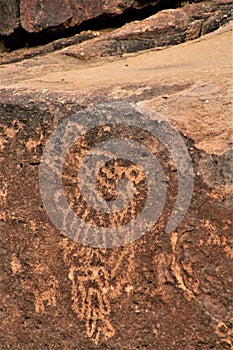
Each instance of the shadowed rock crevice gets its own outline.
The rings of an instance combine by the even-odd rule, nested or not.
[[[77,9],[73,15],[80,19],[76,23],[73,17],[63,23],[61,19],[59,25],[50,25],[50,11],[52,14],[52,9],[48,8],[46,13],[44,8],[44,16],[47,16],[47,23],[36,26],[36,19],[40,14],[38,6],[38,14],[35,9],[30,20],[30,6],[20,9],[19,0],[3,2],[0,11],[0,39],[4,44],[6,50],[15,50],[21,47],[29,47],[43,45],[58,39],[70,37],[80,33],[81,31],[90,30],[100,30],[110,28],[118,28],[127,23],[137,20],[141,20],[154,14],[162,10],[170,8],[176,8],[181,6],[182,1],[175,0],[145,1],[139,2],[135,5],[133,1],[128,5],[126,4],[118,9],[112,3],[112,7],[103,4],[102,10],[99,9],[97,13],[91,12],[88,18],[82,18]],[[35,20],[35,28],[27,29],[21,18],[23,16],[29,20],[31,26]],[[58,18],[62,12],[62,8],[56,8]]]
[[[54,32],[50,29],[37,33],[28,33],[18,28],[15,33],[6,38],[7,45],[13,48],[26,45],[26,46],[44,44],[63,35],[64,37],[51,42],[43,46],[29,47],[23,50],[0,54],[0,64],[15,62],[37,56],[46,54],[50,52],[68,47],[70,47],[60,52],[63,54],[85,60],[93,58],[108,56],[120,56],[123,54],[146,50],[151,48],[164,47],[170,45],[175,45],[187,41],[192,40],[217,29],[232,19],[233,5],[231,1],[227,0],[216,0],[190,4],[186,3],[181,7],[159,11],[160,8],[158,4],[154,7],[150,6],[142,10],[128,9],[122,14],[112,18],[102,15],[83,24],[77,28],[80,33],[69,37],[77,30],[73,28],[62,29],[54,28]],[[166,2],[161,2],[161,8],[165,8]],[[133,22],[133,18],[141,19]],[[123,24],[129,20],[130,18],[130,23]],[[82,29],[93,29],[87,31]],[[119,28],[113,28],[117,25]]]
[[[176,45],[199,37],[217,29],[232,19],[233,4],[229,2],[225,2],[217,1],[195,4],[186,5],[181,8],[163,10],[143,20],[129,23],[118,29],[112,32],[99,37],[91,41],[65,49],[60,53],[81,59],[87,59],[108,56],[120,56],[125,53],[130,53],[155,48],[165,47],[171,45]]]

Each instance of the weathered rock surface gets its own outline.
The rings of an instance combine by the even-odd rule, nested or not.
[[[46,54],[76,44],[78,44],[84,41],[100,36],[101,34],[100,32],[92,31],[84,31],[81,33],[71,37],[58,39],[51,42],[45,45],[41,46],[34,47],[28,48],[23,48],[13,51],[9,53],[6,52],[0,53],[0,65],[4,64],[8,64],[14,62],[22,61],[22,60]]]
[[[215,30],[232,19],[233,7],[232,1],[226,0],[215,0],[210,2],[190,4],[178,9],[173,9],[161,11],[145,20],[132,22],[108,33],[93,31],[81,32],[81,34],[68,38],[60,39],[46,45],[34,48],[23,49],[13,52],[0,54],[0,64],[21,61],[21,60],[65,48],[61,53],[70,56],[85,60],[93,58],[108,56],[120,56],[125,53],[135,52],[152,48],[160,48],[165,46],[172,45],[195,39],[207,33]],[[92,38],[96,38],[89,42],[84,42]]]
[[[231,161],[232,157],[231,88],[232,83],[231,54],[232,27],[228,25],[201,38],[159,51],[149,50],[110,61],[104,58],[91,62],[82,61],[57,52],[11,64],[1,66],[0,107],[1,146],[0,199],[1,203],[0,236],[1,273],[0,296],[1,307],[0,344],[1,349],[55,349],[84,350],[88,349],[141,350],[214,349],[219,350],[232,349],[232,252],[231,248],[232,228],[232,196]],[[166,119],[182,136],[191,157],[195,176],[193,195],[186,216],[174,232],[165,234],[165,229],[177,196],[177,171],[176,166],[162,143],[144,133],[132,133],[126,128],[122,130],[125,136],[133,137],[153,148],[159,162],[163,167],[169,185],[166,206],[158,222],[140,239],[122,247],[111,249],[97,249],[85,247],[71,240],[59,232],[49,218],[44,208],[39,189],[39,165],[48,138],[58,125],[78,111],[108,103],[114,107],[114,102],[126,102],[161,113]],[[68,153],[63,171],[65,192],[70,205],[76,211],[79,204],[77,199],[78,143]],[[85,147],[95,143],[98,137],[115,135],[110,126],[102,130],[94,131],[86,141]],[[121,175],[125,165],[115,163],[110,168],[110,176],[106,168],[102,181],[108,184],[114,178],[111,171]],[[132,179],[136,173],[130,172]]]
[[[54,1],[46,0],[20,0],[20,9],[21,27],[30,32],[34,32],[39,31],[45,29],[49,27],[55,27],[61,24],[65,24],[65,26],[70,26],[77,25],[89,19],[97,17],[103,13],[102,6],[102,1],[98,0],[81,2],[76,0],[75,1],[65,0]]]
[[[14,29],[20,26],[28,32],[37,32],[45,29],[62,25],[69,27],[80,24],[89,19],[95,18],[103,14],[112,15],[120,14],[130,8],[140,9],[149,5],[154,5],[160,1],[136,1],[96,0],[83,1],[75,0],[16,0],[1,0],[0,7],[0,34],[8,35],[14,31]]]
[[[204,4],[191,4],[178,9],[170,9],[162,11],[144,20],[130,23],[110,33],[95,39],[89,42],[85,42],[77,46],[73,46],[63,50],[64,54],[83,59],[88,59],[99,56],[99,57],[106,56],[117,55],[144,50],[151,48],[177,44],[190,40],[195,39],[218,28],[223,24],[233,18],[233,6],[232,1],[215,0]]]
[[[94,19],[101,15],[110,16],[115,16],[121,14],[130,9],[140,9],[158,4],[168,6],[166,1],[162,0],[152,1],[139,1],[133,0],[129,1],[113,0],[92,0],[87,1],[71,0],[51,0],[1,0],[0,7],[0,35],[8,35],[14,32],[16,28],[20,27],[30,33],[39,32],[46,29],[65,28],[76,26],[90,19]],[[180,1],[172,1],[171,6],[179,5]],[[197,1],[191,1],[195,3]]]
[[[0,34],[8,35],[12,33],[16,27],[17,28],[19,25],[19,10],[18,1],[16,0],[1,0],[0,5]]]

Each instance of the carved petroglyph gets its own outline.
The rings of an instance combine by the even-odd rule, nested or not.
[[[32,271],[34,279],[34,283],[28,283],[24,285],[24,288],[33,292],[35,298],[34,303],[36,312],[44,314],[46,306],[51,306],[55,307],[57,305],[57,301],[59,286],[57,278],[53,274],[49,267],[44,265],[38,264]]]
[[[171,244],[173,252],[173,256],[171,266],[171,270],[176,280],[176,286],[184,291],[184,295],[188,300],[193,299],[209,317],[217,335],[221,338],[221,342],[232,346],[231,339],[232,332],[231,331],[232,319],[231,306],[232,292],[229,288],[232,280],[231,273],[231,269],[220,260],[216,260],[215,255],[215,250],[222,250],[230,259],[231,250],[229,244],[230,239],[226,236],[231,226],[230,220],[226,218],[223,224],[224,230],[221,232],[214,222],[210,224],[209,220],[200,220],[199,226],[201,234],[196,234],[195,241],[191,233],[192,227],[181,233],[173,232],[171,239]],[[199,269],[195,269],[198,263]]]
[[[107,271],[102,267],[96,267],[85,269],[80,269],[82,268],[72,266],[70,270],[69,277],[72,282],[72,291],[73,309],[81,320],[85,319],[86,325],[87,335],[94,340],[95,344],[99,342],[100,335],[103,334],[104,338],[107,339],[113,336],[115,332],[108,318],[110,311],[110,305],[107,297],[107,293],[109,289],[109,277]],[[95,286],[86,288],[87,284]]]
[[[0,174],[0,209],[0,219],[1,221],[5,221],[6,219],[6,213],[4,209],[5,206],[7,201],[8,185],[7,181],[7,177],[2,174]]]
[[[8,124],[8,126],[0,124],[0,149],[1,151],[5,148],[6,144],[10,142],[17,134],[22,127],[22,122],[21,124],[18,120],[14,120],[10,126]]]
[[[21,263],[15,252],[13,255],[12,253],[11,262],[11,269],[14,275],[15,274],[20,273],[22,270]]]
[[[72,299],[72,309],[77,315],[79,319],[85,322],[87,336],[91,338],[94,343],[98,344],[101,339],[106,340],[114,336],[115,330],[110,321],[111,307],[111,300],[117,298],[125,291],[128,296],[132,291],[132,286],[129,290],[130,282],[130,275],[134,268],[133,262],[134,258],[134,252],[132,246],[112,250],[87,248],[78,246],[74,243],[65,238],[62,243],[64,250],[64,260],[69,266],[69,272],[68,276],[72,283],[72,289],[71,293]]]

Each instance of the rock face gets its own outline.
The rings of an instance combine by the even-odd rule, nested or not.
[[[12,33],[16,27],[17,28],[19,25],[19,16],[20,18],[18,1],[16,0],[1,0],[0,5],[0,34],[8,35]]]
[[[47,28],[56,27],[60,25],[67,27],[78,25],[85,21],[99,16],[104,14],[111,15],[115,15],[123,13],[127,9],[132,8],[139,9],[149,5],[154,5],[160,1],[134,1],[92,0],[85,1],[75,0],[56,1],[42,0],[2,0],[0,6],[0,34],[4,35],[8,35],[14,31],[14,29],[20,26],[28,32],[37,32]]]
[[[123,13],[131,9],[140,9],[158,4],[161,6],[167,6],[167,0],[147,1],[137,1],[133,0],[129,1],[113,0],[90,0],[86,1],[74,0],[51,0],[53,1],[45,0],[1,0],[0,7],[0,35],[8,35],[14,32],[16,28],[20,27],[30,33],[39,32],[46,29],[53,29],[61,27],[66,28],[78,25],[90,19],[94,19],[101,15],[110,16],[115,16]],[[178,5],[181,1],[173,1],[172,6]],[[197,1],[191,1],[195,3]]]
[[[57,1],[41,0],[20,0],[20,11],[21,25],[26,31],[31,32],[35,32],[40,31],[49,27],[55,27],[64,24],[68,27],[69,26],[79,25],[81,23],[89,19],[97,17],[103,13],[101,0],[90,1],[81,2],[76,0],[72,1],[68,0],[63,1],[61,0]]]
[[[189,4],[177,9],[169,9],[161,11],[143,20],[129,23],[107,34],[100,31],[87,31],[69,38],[60,39],[41,47],[33,48],[28,48],[27,50],[0,54],[0,64],[18,61],[35,56],[68,47],[59,52],[62,54],[84,60],[88,60],[94,58],[108,56],[121,56],[122,54],[135,52],[153,48],[159,48],[184,42],[195,39],[216,29],[228,22],[233,18],[233,5],[231,1],[227,0],[214,0],[210,2]],[[51,22],[56,16],[49,18]],[[90,42],[86,40],[93,38]],[[35,11],[35,6],[32,10]]]
[[[1,306],[0,349],[103,350],[107,349],[122,350],[232,349],[232,252],[231,248],[232,230],[232,75],[231,68],[232,28],[229,24],[196,40],[160,50],[149,50],[115,59],[99,58],[94,62],[79,60],[57,52],[11,64],[1,66],[0,107],[0,158],[1,162],[0,183],[0,300]],[[70,221],[73,211],[87,223],[104,228],[124,227],[141,213],[150,184],[147,172],[135,162],[124,157],[124,148],[121,155],[105,162],[93,176],[93,166],[84,175],[84,186],[94,179],[99,196],[107,203],[115,202],[123,189],[123,195],[133,192],[133,200],[111,218],[108,212],[94,212],[90,203],[91,195],[85,199],[80,191],[79,171],[84,157],[105,141],[111,142],[116,139],[144,146],[142,157],[144,164],[148,160],[147,149],[156,161],[155,166],[156,184],[166,185],[166,200],[161,214],[144,234],[134,241],[116,248],[95,248],[82,244],[84,239],[90,237],[88,229],[80,225],[76,239],[60,229],[59,223],[74,223]],[[65,199],[72,211],[60,210],[64,197],[51,186],[44,192],[41,186],[41,163],[48,169],[60,170],[61,177],[55,185],[62,183]],[[182,209],[186,193],[193,192],[183,220],[170,233],[166,229],[181,188],[187,186],[182,194]],[[46,162],[47,147],[55,130],[60,130],[55,149],[61,153],[64,137],[70,142],[61,169],[57,153]],[[193,174],[185,162],[176,161],[182,144],[191,159]],[[142,124],[136,127],[131,122],[152,119],[156,112],[157,118],[146,131]],[[78,123],[79,128],[89,122],[89,130],[72,141]],[[162,133],[165,120],[179,137],[174,138],[172,133]],[[45,195],[50,195],[52,206],[48,209],[44,201]],[[193,183],[181,182],[188,174],[193,176]],[[113,116],[122,116],[121,122],[113,123]],[[91,124],[99,122],[104,115],[105,121],[100,126]],[[151,128],[154,124],[158,133],[153,136]],[[60,126],[67,122],[71,123],[66,130]],[[155,196],[163,192],[156,187]],[[134,237],[139,233],[135,230],[130,232]],[[131,155],[138,157],[139,152],[135,151]],[[164,177],[157,176],[162,170]]]
[[[171,45],[178,44],[186,41],[195,39],[218,28],[223,24],[229,21],[233,18],[233,5],[231,1],[216,0],[202,4],[191,4],[179,9],[170,9],[162,11],[141,21],[132,22],[110,33],[90,41],[63,50],[61,53],[82,59],[88,59],[99,56],[99,57],[108,56],[121,55],[127,53],[145,50],[151,48],[161,47]]]

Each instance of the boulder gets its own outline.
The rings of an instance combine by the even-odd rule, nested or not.
[[[17,28],[20,24],[20,20],[19,7],[18,0],[1,0],[0,7],[0,34],[8,35],[14,32],[15,28]]]
[[[76,0],[72,1],[68,0],[51,1],[47,0],[20,0],[20,16],[21,24],[22,28],[29,32],[37,32],[47,28],[56,27],[63,24],[66,27],[78,25],[87,20],[93,18],[97,17],[103,13],[101,0],[88,1],[82,2]]]
[[[78,25],[90,19],[93,19],[101,15],[107,15],[114,16],[120,14],[129,9],[140,9],[150,5],[154,5],[160,1],[157,1],[120,1],[110,0],[106,1],[100,0],[90,0],[86,1],[74,0],[57,1],[41,0],[2,0],[0,6],[0,34],[7,35],[13,33],[14,29],[20,26],[22,28],[31,33],[38,32],[46,29],[50,29],[62,26],[66,28]]]
[[[168,7],[168,2],[165,0],[155,0],[141,1],[133,0],[129,1],[115,0],[90,0],[86,1],[74,0],[51,0],[53,1],[45,0],[1,0],[0,9],[0,35],[10,35],[18,27],[23,28],[26,32],[33,33],[39,32],[45,30],[58,30],[79,25],[87,20],[94,19],[100,16],[108,17],[110,18],[114,16],[129,13],[129,10],[137,10],[149,7],[151,10],[154,6],[158,5],[160,9]],[[172,1],[171,7],[179,5],[181,1]],[[155,11],[158,10],[155,6]],[[195,3],[197,1],[191,1]]]
[[[152,48],[159,49],[187,41],[196,39],[201,36],[215,30],[232,19],[233,7],[232,2],[228,0],[214,0],[210,2],[187,4],[180,8],[163,10],[141,21],[134,21],[126,24],[119,28],[106,33],[105,31],[84,31],[71,37],[58,39],[44,46],[32,47],[15,51],[8,53],[4,52],[0,53],[0,64],[20,61],[34,56],[36,56],[61,49],[60,54],[69,56],[84,60],[107,56],[120,56],[126,53],[141,51]]]
[[[218,28],[232,19],[233,5],[229,0],[225,1],[221,0],[215,0],[204,4],[190,4],[178,9],[169,9],[161,11],[141,21],[135,21],[127,24],[118,29],[87,42],[64,49],[61,53],[81,59],[88,59],[96,57],[111,56],[145,50],[151,48],[160,48],[165,46],[178,44],[186,41],[195,39]]]

